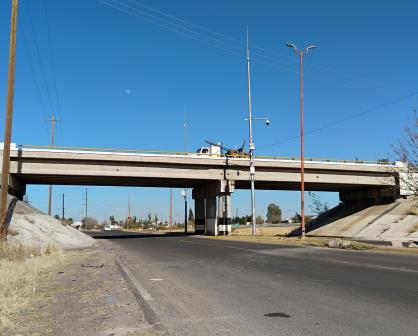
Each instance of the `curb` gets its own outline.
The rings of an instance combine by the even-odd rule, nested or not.
[[[146,289],[142,287],[138,280],[134,276],[130,270],[119,258],[120,257],[115,257],[115,261],[118,270],[127,283],[129,288],[137,301],[143,309],[146,320],[151,324],[158,330],[162,332],[166,335],[168,335],[167,330],[163,326],[159,317],[156,309],[154,306],[153,299]]]

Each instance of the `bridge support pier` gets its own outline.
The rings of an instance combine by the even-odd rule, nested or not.
[[[218,201],[218,224],[217,222],[218,230],[218,235],[229,235],[231,232],[232,215],[231,210],[231,196],[230,194],[227,194],[219,196]]]
[[[195,233],[201,235],[205,234],[205,199],[201,198],[197,198],[199,199],[195,199]]]
[[[235,181],[231,180],[221,180],[201,185],[200,187],[193,189],[193,198],[195,201],[195,232],[198,234],[206,233],[208,235],[228,235],[231,231],[232,212],[231,211],[231,194],[235,188]]]
[[[206,217],[205,219],[206,233],[208,235],[218,236],[217,217],[217,211],[216,207],[217,205],[217,201],[216,196],[214,196],[206,199]]]

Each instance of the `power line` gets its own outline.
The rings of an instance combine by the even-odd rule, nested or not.
[[[213,42],[208,41],[193,35],[193,34],[202,36],[202,34],[169,22],[163,19],[153,19],[142,16],[147,14],[137,14],[143,12],[131,6],[121,4],[129,9],[121,8],[105,1],[112,1],[117,3],[121,3],[116,0],[96,0],[108,6],[135,17],[158,26],[175,32],[188,38],[196,40],[222,50],[239,55],[242,55],[243,51],[239,48],[234,46],[227,46],[231,49],[216,44],[214,43],[218,43],[226,45],[226,43],[222,41],[212,38]],[[129,8],[134,9],[135,12],[130,11]],[[148,16],[155,17],[155,16],[148,14]],[[162,21],[160,22],[154,20],[156,20]],[[167,23],[160,23],[165,22]]]
[[[40,65],[40,69],[43,81],[47,95],[47,100],[49,103],[52,113],[54,109],[52,102],[52,98],[51,94],[46,77],[44,66],[42,60],[40,53],[39,45],[36,36],[36,31],[35,31],[33,22],[32,17],[30,13],[30,11],[28,11],[28,17],[31,30],[33,33],[33,42],[35,46],[35,53],[37,57],[38,61]]]
[[[51,62],[52,75],[54,87],[56,101],[57,113],[61,113],[60,102],[58,94],[57,84],[56,77],[54,61],[52,49],[51,35],[50,31],[50,27],[48,13],[46,0],[44,0],[44,6],[46,21],[47,31],[47,35],[49,50],[49,54]]]
[[[305,132],[305,135],[316,133],[324,129],[329,128],[342,123],[362,116],[376,111],[388,106],[398,103],[414,96],[418,95],[418,91],[412,93],[393,100],[379,105],[361,112],[353,114],[349,116],[335,121]],[[299,133],[298,135],[283,139],[273,143],[263,146],[259,147],[258,150],[262,150],[282,143],[297,139],[299,139],[300,135]]]
[[[97,0],[108,6],[143,20],[175,32],[189,38],[191,38],[228,52],[233,52],[226,48],[231,48],[242,57],[245,47],[244,41],[232,37],[212,30],[183,19],[168,13],[145,4],[139,1],[129,0],[123,1],[123,0]],[[311,69],[309,76],[316,76],[325,80],[336,81],[346,85],[351,83],[351,88],[358,88],[358,80],[372,84],[374,89],[387,92],[389,88],[386,83],[383,83],[358,76],[341,72],[325,66],[312,63],[308,63],[308,67],[317,69]],[[260,60],[257,58],[252,58],[256,61],[285,71],[297,71],[294,67],[298,64],[286,54],[276,51],[267,49],[257,45],[253,45],[254,53],[259,57],[265,60]],[[324,71],[336,74],[340,77],[343,76],[356,80],[339,79],[327,77]],[[279,57],[274,58],[266,55],[267,54],[274,55]],[[188,34],[195,34],[201,37],[191,36]],[[178,31],[178,29],[187,31],[188,33]],[[221,40],[219,38],[224,39],[229,41],[229,43]],[[213,45],[213,43],[218,43],[223,46]],[[208,42],[205,38],[211,40],[211,43]],[[173,25],[176,29],[169,27]],[[219,37],[214,39],[213,35]],[[144,15],[149,18],[143,18]],[[156,19],[161,22],[155,22]],[[117,7],[122,5],[123,8]],[[232,43],[237,45],[230,45]],[[376,87],[378,84],[380,88]],[[112,1],[112,4],[108,2]]]
[[[42,110],[45,116],[46,116],[46,111],[44,102],[41,93],[39,84],[36,75],[33,64],[31,55],[30,54],[30,50],[28,42],[26,35],[26,32],[21,19],[20,22],[20,27],[22,32],[22,36],[25,44],[25,47],[28,59],[28,63],[31,70],[32,75],[36,90]],[[19,18],[21,17],[20,15]]]

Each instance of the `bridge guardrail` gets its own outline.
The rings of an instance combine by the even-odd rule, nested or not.
[[[123,149],[107,148],[83,147],[61,146],[35,145],[19,145],[16,147],[23,149],[57,150],[80,151],[108,152],[115,153],[147,154],[166,155],[190,156],[195,157],[225,157],[225,154],[204,154],[192,152],[187,152],[152,150]],[[322,162],[345,163],[370,164],[391,165],[390,161],[384,160],[373,161],[369,160],[346,160],[326,158],[305,158],[305,162]],[[300,157],[288,156],[255,156],[256,159],[277,160],[299,161]],[[244,158],[241,156],[237,156],[234,158]]]

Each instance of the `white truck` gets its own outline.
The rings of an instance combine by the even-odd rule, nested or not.
[[[197,149],[196,153],[197,155],[208,156],[220,156],[221,154],[221,146],[219,145],[210,145],[206,146],[203,146]]]

